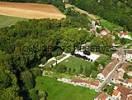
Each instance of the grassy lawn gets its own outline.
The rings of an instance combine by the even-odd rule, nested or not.
[[[105,66],[111,61],[111,57],[110,57],[106,55],[102,54],[96,61],[97,63],[102,65]]]
[[[0,15],[0,28],[9,26],[15,24],[16,22],[26,20],[26,19],[16,17],[12,17]]]
[[[111,31],[117,30],[121,30],[124,29],[120,26],[112,23],[106,20],[102,19],[100,21],[102,26],[106,27],[107,28]]]
[[[78,72],[80,68],[81,67],[86,68],[84,67],[89,67],[94,66],[94,63],[86,61],[82,59],[77,57],[72,56],[67,59],[61,62],[60,64],[62,64],[69,68],[71,68],[73,70],[74,69]]]
[[[93,100],[93,99],[97,94],[94,90],[90,90],[90,89],[77,86],[76,87],[72,85],[61,83],[63,82],[59,82],[55,79],[47,77],[37,77],[36,82],[36,88],[39,90],[43,91],[47,91],[48,93],[48,100]]]

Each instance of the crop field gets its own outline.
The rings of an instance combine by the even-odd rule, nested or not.
[[[58,20],[67,17],[59,11],[55,6],[48,4],[44,4],[28,3],[14,3],[4,2],[0,2],[0,15],[12,16],[24,18],[33,19],[40,19],[45,18],[54,19],[58,19]]]
[[[62,83],[63,82],[58,82],[55,78],[43,77],[37,77],[36,82],[36,89],[43,91],[47,91],[48,93],[48,98],[46,99],[51,100],[93,100],[94,98],[97,94],[95,91],[87,88],[76,86],[71,85]]]

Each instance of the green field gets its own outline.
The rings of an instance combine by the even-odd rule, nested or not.
[[[89,90],[91,89],[76,86],[76,87],[72,85],[61,83],[63,82],[59,82],[55,79],[47,77],[38,77],[36,80],[36,89],[43,91],[47,91],[48,93],[48,100],[93,100],[94,98],[97,94],[94,90]]]
[[[101,26],[102,26],[110,30],[111,31],[117,30],[121,30],[124,29],[120,26],[115,24],[103,19],[101,19],[100,22],[101,22]]]
[[[78,72],[80,68],[81,67],[85,68],[86,67],[90,67],[94,66],[94,63],[86,61],[82,59],[77,57],[72,56],[62,62],[60,64],[64,65],[69,68],[74,69]]]
[[[21,21],[26,20],[26,19],[15,17],[6,16],[0,15],[0,28],[6,27],[14,24],[19,21]]]

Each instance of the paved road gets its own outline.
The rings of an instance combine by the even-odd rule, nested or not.
[[[117,69],[118,69],[120,65],[124,63],[123,61],[119,61],[119,63],[117,63],[113,69],[107,76],[104,81],[100,84],[97,90],[97,91],[101,91],[102,88],[108,83],[109,83],[109,82],[111,79],[113,75],[116,70]]]

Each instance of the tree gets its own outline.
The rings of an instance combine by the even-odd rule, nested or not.
[[[52,56],[56,57],[57,56],[61,55],[63,51],[59,48],[57,49],[56,50],[52,52]]]
[[[33,88],[34,89],[29,90],[29,93],[31,100],[39,100],[38,91]]]
[[[9,87],[11,88],[1,89],[0,92],[0,99],[3,100],[23,100],[23,98],[19,96],[17,90],[13,87]]]
[[[92,79],[93,78],[96,78],[98,73],[97,71],[93,70],[91,74]]]
[[[48,92],[46,91],[39,91],[39,96],[40,100],[48,100]]]
[[[72,70],[71,68],[67,68],[68,70],[66,71],[70,74]]]
[[[91,71],[91,67],[89,66],[85,66],[84,73],[86,77],[90,77]]]
[[[46,57],[44,57],[41,59],[41,63],[44,64],[45,64],[47,60],[46,61]]]
[[[98,52],[105,54],[110,54],[111,53],[110,49],[112,45],[112,38],[108,36],[103,37],[102,38],[100,37],[94,37],[92,41],[91,42],[91,46],[93,49],[94,50],[90,49],[93,51],[96,51],[96,47],[100,46],[99,47],[99,51]]]
[[[75,73],[76,71],[76,69],[74,67],[72,70],[72,73]]]
[[[129,77],[127,73],[124,73],[124,74],[123,78],[126,79],[130,78]]]
[[[57,65],[55,69],[57,72],[64,73],[67,71],[67,67],[65,65],[61,64],[60,64],[58,65]]]
[[[45,91],[44,100],[49,100],[47,99],[48,97],[48,93],[49,92]]]
[[[103,90],[109,94],[109,95],[113,95],[112,94],[114,88],[114,85],[113,84],[111,85],[107,85]]]
[[[0,69],[0,74],[1,72],[0,79],[0,89],[3,88],[7,88],[11,83],[11,79],[7,70],[4,70]],[[0,68],[1,68],[1,67],[0,66]],[[7,72],[6,73],[6,71],[7,71]]]
[[[33,74],[34,80],[37,76],[41,76],[42,75],[42,71],[38,68],[32,68],[31,70],[32,76]]]
[[[82,63],[80,66],[79,73],[82,74],[83,72],[83,68]]]
[[[21,73],[21,80],[23,81],[24,85],[26,88],[26,89],[30,89],[34,87],[35,83],[34,79],[31,73],[32,72],[26,71],[25,71]]]
[[[62,49],[66,52],[70,52],[70,53],[74,51],[75,50],[75,46],[76,47],[80,46],[78,45],[86,41],[90,41],[89,40],[91,37],[92,36],[88,34],[91,34],[89,33],[85,30],[79,30],[75,28],[66,28],[61,30],[62,39],[60,40],[60,44],[59,44]]]

